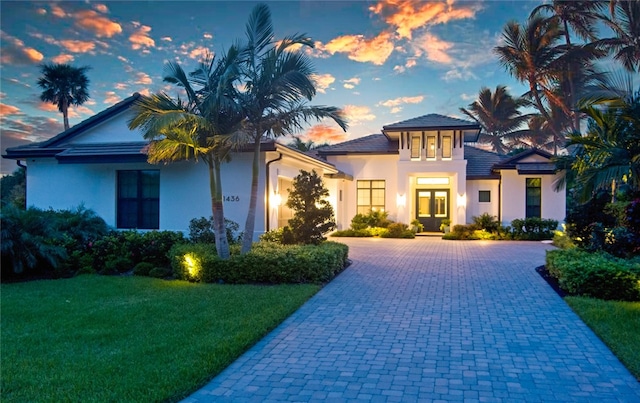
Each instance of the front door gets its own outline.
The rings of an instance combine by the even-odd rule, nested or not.
[[[440,225],[442,220],[449,217],[449,189],[418,189],[416,192],[416,217],[423,225],[426,232],[435,232],[440,231]]]

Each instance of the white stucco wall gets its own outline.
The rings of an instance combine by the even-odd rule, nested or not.
[[[502,170],[502,220],[503,225],[509,225],[512,220],[525,218],[526,210],[526,178],[541,178],[542,206],[541,214],[543,219],[553,219],[564,222],[566,214],[566,200],[564,191],[556,192],[553,189],[553,183],[558,175],[543,175],[535,174],[519,175],[516,170]]]
[[[492,180],[485,180],[467,180],[466,187],[467,202],[466,217],[466,223],[473,223],[473,216],[479,216],[486,213],[499,218],[499,185],[500,181],[498,179]],[[490,203],[479,202],[479,191],[490,191]]]
[[[144,141],[140,131],[136,130],[130,130],[127,125],[129,119],[133,116],[127,111],[101,122],[79,136],[75,136],[68,141],[63,142],[62,144],[90,144],[99,143]]]

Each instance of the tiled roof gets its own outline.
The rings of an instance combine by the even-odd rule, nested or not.
[[[398,154],[398,141],[390,141],[384,134],[373,134],[365,137],[358,138],[341,143],[318,148],[316,151],[320,156],[331,155],[358,154]]]
[[[508,157],[503,156],[496,153],[484,150],[471,146],[465,146],[464,152],[467,163],[466,173],[467,175],[467,179],[498,179],[500,176],[493,172],[494,165],[499,163]]]
[[[550,160],[553,156],[549,153],[539,149],[533,148],[528,150],[524,151],[509,158],[503,160],[500,164],[495,167],[497,169],[516,169],[516,165],[523,159],[533,155],[538,155]]]
[[[429,114],[410,119],[384,126],[382,130],[402,130],[431,128],[434,129],[442,128],[459,129],[467,129],[471,130],[476,129],[480,129],[478,123],[451,117],[437,114]]]
[[[91,163],[114,162],[145,162],[147,159],[147,152],[148,142],[131,142],[129,143],[119,143],[83,144],[75,145],[59,153],[54,156],[62,163]]]

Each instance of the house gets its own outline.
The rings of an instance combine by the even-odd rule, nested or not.
[[[409,223],[416,217],[425,225],[426,230],[437,230],[444,218],[450,219],[453,224],[470,222],[473,216],[488,212],[507,225],[512,219],[533,216],[565,220],[565,193],[552,190],[556,173],[549,154],[538,150],[531,150],[509,158],[476,148],[468,144],[476,141],[480,128],[476,123],[433,114],[385,126],[381,133],[318,149],[313,152],[301,152],[279,143],[265,140],[262,145],[259,195],[256,215],[255,238],[266,231],[284,226],[293,213],[284,205],[293,179],[301,170],[314,170],[323,176],[335,211],[338,228],[348,228],[354,214],[383,209],[396,221]],[[83,205],[94,210],[110,225],[116,228],[156,229],[187,231],[190,219],[211,216],[211,209],[207,167],[204,163],[184,162],[155,165],[146,162],[147,143],[139,132],[128,128],[132,105],[141,96],[134,95],[46,141],[7,149],[3,157],[23,161],[27,167],[27,205],[41,208],[66,209]],[[240,148],[222,168],[225,216],[244,226],[249,203],[252,153]]]

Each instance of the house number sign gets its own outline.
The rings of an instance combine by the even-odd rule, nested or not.
[[[230,195],[232,196],[224,196],[224,201],[229,202],[239,202],[240,200],[239,196],[235,195]]]

